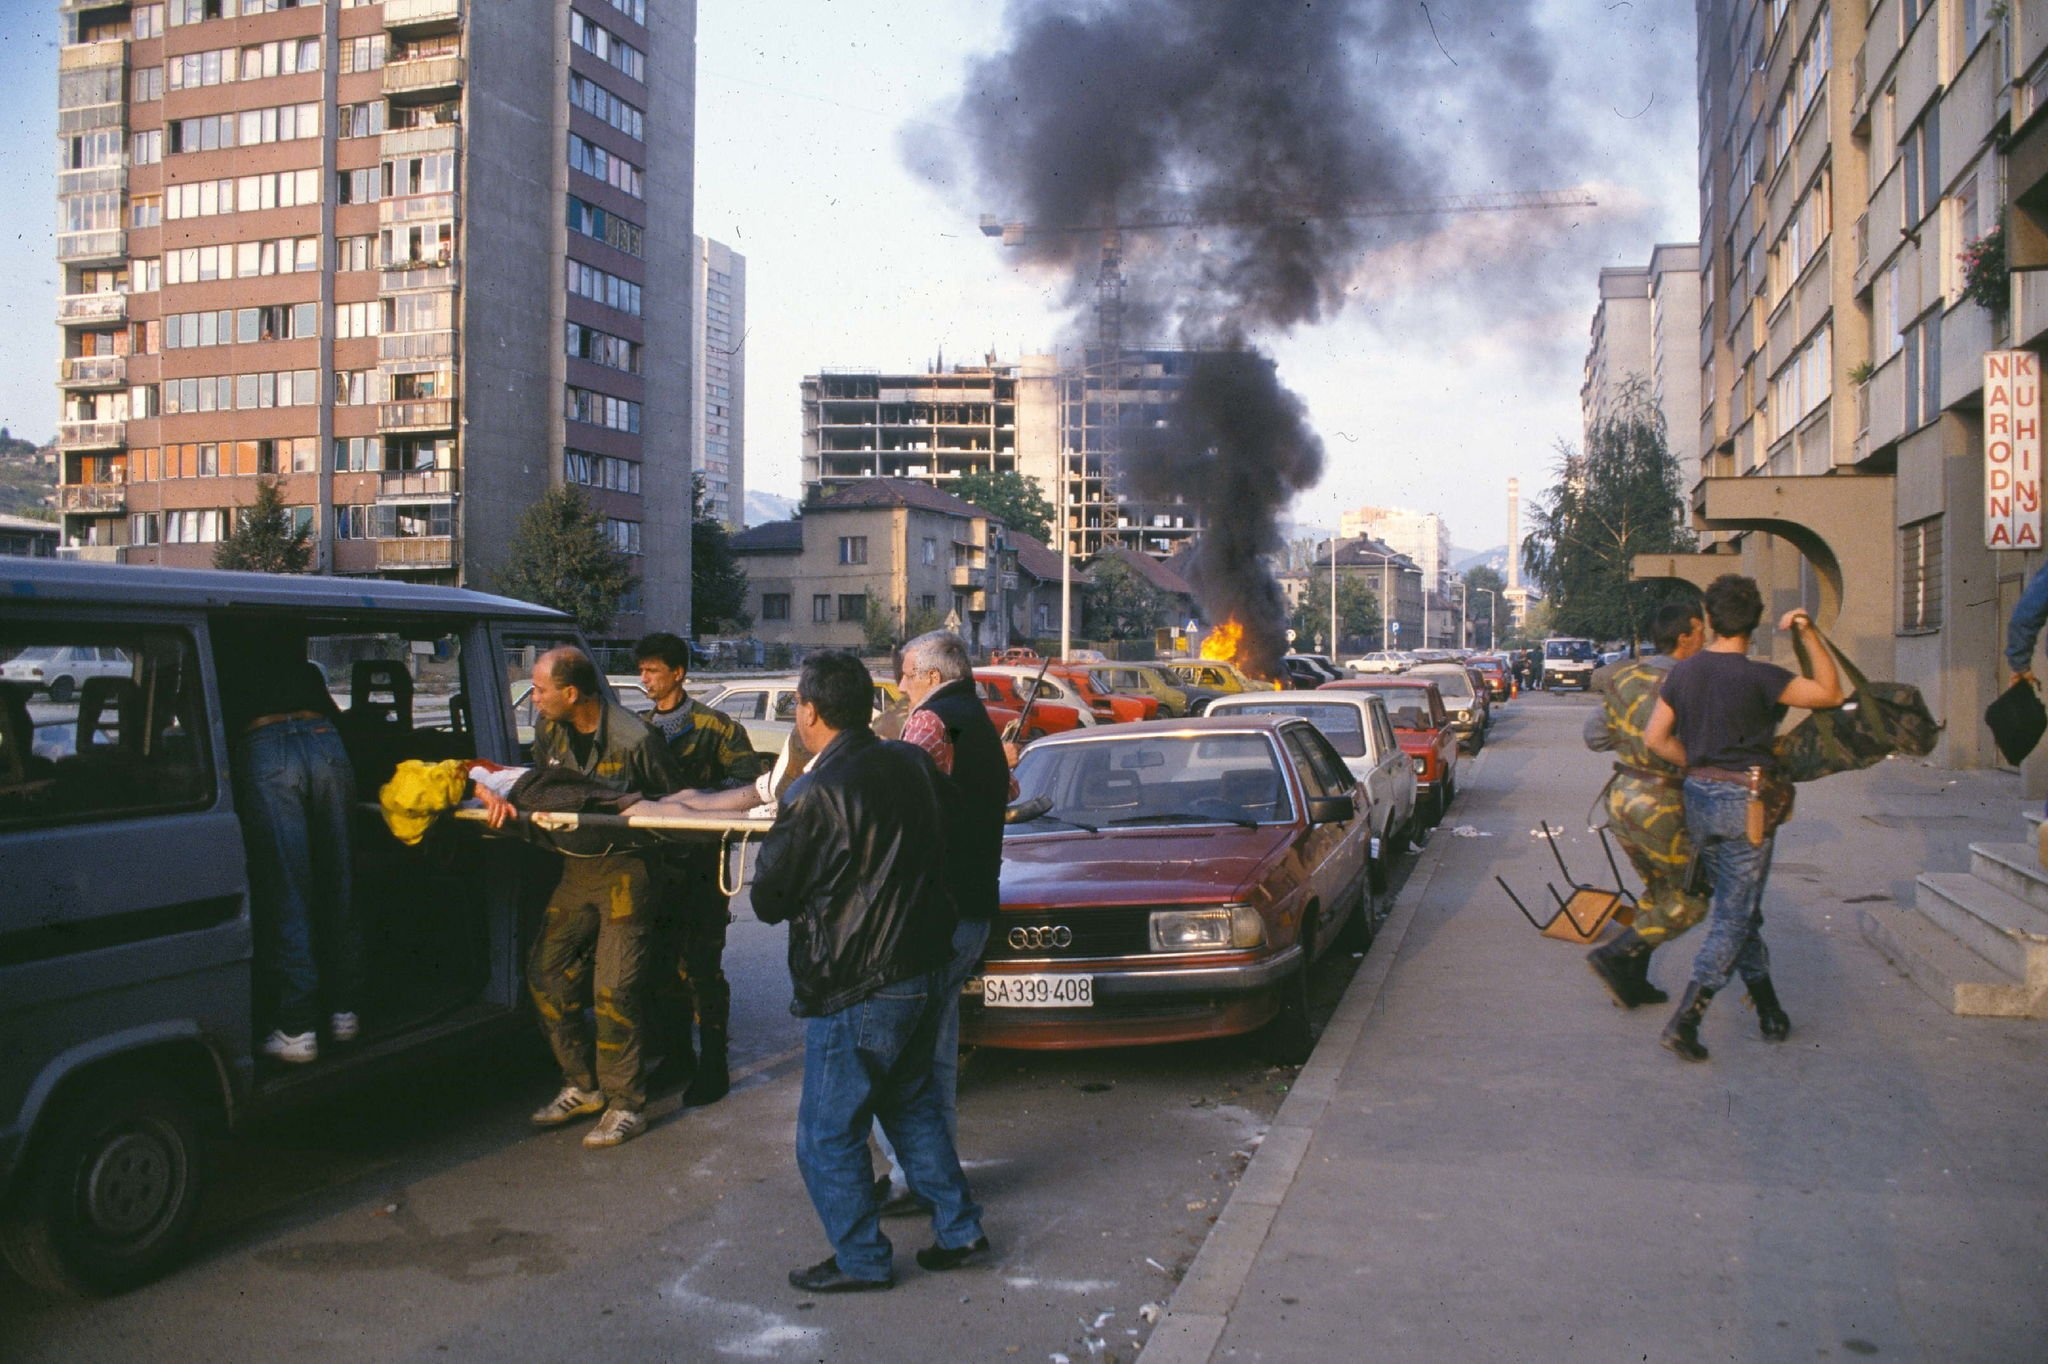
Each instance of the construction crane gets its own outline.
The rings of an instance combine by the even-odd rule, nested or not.
[[[1395,200],[1346,200],[1253,208],[1240,212],[1190,206],[1147,210],[1125,220],[1094,224],[1042,224],[1005,222],[990,214],[980,216],[982,235],[1000,239],[1005,246],[1018,246],[1063,237],[1101,235],[1101,253],[1096,282],[1097,343],[1110,378],[1103,390],[1102,425],[1110,444],[1100,452],[1091,476],[1084,433],[1081,474],[1085,498],[1087,479],[1102,480],[1102,464],[1115,454],[1120,437],[1123,351],[1123,234],[1194,228],[1268,225],[1290,221],[1429,216],[1459,213],[1534,211],[1594,207],[1598,201],[1583,188],[1426,197]],[[1064,482],[1068,453],[1063,451],[1061,467]],[[1063,504],[1059,511],[1063,521],[1069,509]]]

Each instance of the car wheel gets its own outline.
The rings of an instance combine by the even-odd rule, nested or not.
[[[1280,1009],[1260,1034],[1261,1050],[1271,1063],[1281,1065],[1299,1065],[1306,1062],[1313,1050],[1314,1040],[1309,1013],[1309,962],[1305,958],[1278,986]]]
[[[131,1076],[96,1085],[68,1103],[40,1141],[12,1205],[0,1222],[0,1253],[23,1280],[46,1295],[72,1297],[115,1292],[140,1284],[160,1273],[178,1250],[196,1212],[204,1183],[204,1152],[193,1104],[171,1089],[136,1084]]]
[[[75,680],[68,676],[60,676],[50,681],[49,694],[53,702],[62,703],[70,701],[75,691]]]

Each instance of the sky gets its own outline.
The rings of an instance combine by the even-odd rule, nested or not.
[[[1544,82],[1536,106],[1501,98],[1502,116],[1537,123],[1526,156],[1488,116],[1491,92],[1528,79],[1527,66],[1494,65],[1489,28],[1517,0],[1430,0],[1426,15],[1435,47],[1403,58],[1447,95],[1399,106],[1441,167],[1432,195],[1589,187],[1599,207],[1537,214],[1457,216],[1359,258],[1343,310],[1321,322],[1254,338],[1278,358],[1281,379],[1301,394],[1328,456],[1322,481],[1295,501],[1296,520],[1328,526],[1339,508],[1374,503],[1441,512],[1458,544],[1481,549],[1505,540],[1505,479],[1518,475],[1526,496],[1547,484],[1558,441],[1577,441],[1579,384],[1601,266],[1644,264],[1654,243],[1697,235],[1692,5],[1668,0],[1531,0]],[[1035,272],[977,230],[980,212],[1014,213],[953,179],[942,184],[907,146],[952,140],[964,127],[953,110],[974,59],[999,51],[1024,5],[960,0],[700,0],[699,13],[696,228],[748,257],[746,453],[748,487],[789,496],[799,491],[801,377],[824,367],[898,368],[1044,353],[1075,333],[1062,276]],[[57,423],[54,229],[56,7],[53,0],[0,2],[0,183],[12,187],[0,224],[0,423],[40,441]]]

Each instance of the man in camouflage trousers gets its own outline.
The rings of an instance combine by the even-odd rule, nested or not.
[[[673,947],[682,997],[673,1011],[677,1024],[663,1068],[664,1073],[690,1070],[683,1098],[686,1105],[699,1106],[720,1100],[729,1090],[730,989],[721,964],[731,917],[727,897],[720,889],[720,846],[703,843],[673,847],[660,861],[664,881],[662,926]],[[684,640],[669,632],[655,632],[637,642],[635,656],[642,685],[656,706],[646,719],[666,741],[677,770],[680,790],[723,791],[752,786],[766,766],[741,724],[685,695],[690,650]],[[693,1020],[699,1037],[693,1052],[690,1024]]]
[[[1698,652],[1705,640],[1704,618],[1698,604],[1684,603],[1661,607],[1651,623],[1657,654],[1603,666],[1592,681],[1604,704],[1586,721],[1584,740],[1590,749],[1615,754],[1615,771],[1606,791],[1607,823],[1646,886],[1632,927],[1588,954],[1588,963],[1623,1008],[1665,1002],[1669,997],[1648,980],[1649,958],[1656,947],[1690,929],[1706,916],[1709,899],[1686,889],[1694,852],[1685,821],[1682,772],[1647,749],[1644,734],[1665,676],[1677,662]]]
[[[550,898],[528,964],[528,988],[566,1083],[555,1099],[531,1115],[537,1126],[553,1127],[603,1110],[599,1122],[582,1140],[587,1148],[615,1146],[644,1132],[645,1075],[642,1061],[643,975],[649,963],[654,936],[653,878],[647,853],[609,851],[593,856],[564,856],[562,878]],[[664,796],[678,785],[669,749],[644,721],[604,697],[596,664],[573,646],[543,653],[535,666],[533,696],[537,714],[531,761],[535,768],[558,767],[596,788],[648,797]],[[479,785],[491,828],[501,827],[518,813],[513,806]],[[595,1030],[585,1020],[586,1007],[595,1015]]]

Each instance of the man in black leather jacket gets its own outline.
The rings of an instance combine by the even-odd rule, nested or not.
[[[756,914],[766,923],[789,922],[793,1012],[805,1019],[805,1071],[798,1120],[797,1157],[808,1191],[835,1253],[788,1276],[793,1286],[811,1293],[885,1289],[893,1284],[892,1247],[881,1231],[866,1133],[878,1118],[903,1162],[912,1190],[933,1205],[934,1245],[918,1252],[918,1264],[930,1270],[951,1269],[988,1250],[975,1203],[959,1164],[932,1064],[955,912],[947,884],[939,777],[928,756],[915,746],[876,738],[869,727],[873,685],[866,668],[849,653],[824,653],[806,660],[798,685],[795,731],[818,757],[782,799],[775,826],[763,843],[751,894]]]

